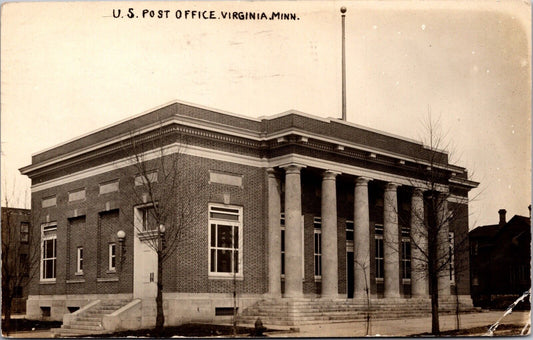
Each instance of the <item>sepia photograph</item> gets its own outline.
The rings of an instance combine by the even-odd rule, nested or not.
[[[128,1],[4,2],[1,7],[0,57],[2,336],[18,338],[87,337],[110,338],[137,337],[273,337],[277,338],[527,336],[531,331],[531,2],[526,0],[332,1]]]

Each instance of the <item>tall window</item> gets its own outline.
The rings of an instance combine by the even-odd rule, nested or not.
[[[83,272],[83,247],[78,247],[77,250],[77,270],[76,274],[82,274]]]
[[[57,252],[56,248],[57,240],[57,224],[46,223],[41,226],[42,241],[41,246],[41,280],[55,281],[56,277],[56,262]]]
[[[349,220],[347,220],[345,224],[346,226],[346,240],[349,241],[354,241],[354,222]]]
[[[478,241],[472,241],[471,248],[470,247],[471,253],[471,255],[476,256],[478,255]]]
[[[285,273],[285,214],[281,213],[280,221],[281,231],[281,275],[283,276]]]
[[[29,223],[26,222],[22,222],[20,225],[20,242],[25,243],[29,242]]]
[[[409,227],[402,226],[401,229],[401,265],[402,279],[407,280],[411,279],[411,252],[410,231]]]
[[[141,209],[140,210],[142,222],[142,231],[158,230],[157,229],[156,221],[154,217],[154,210],[153,206],[148,206],[150,207],[145,207]]]
[[[322,252],[321,235],[321,217],[314,217],[314,273],[315,279],[321,279],[322,270],[321,261]]]
[[[454,232],[449,232],[449,274],[450,280],[453,284],[455,282],[455,278],[454,255]]]
[[[114,243],[110,243],[109,246],[109,259],[108,263],[109,265],[108,267],[109,271],[115,271],[116,269],[116,244]]]
[[[209,207],[209,236],[210,242],[209,247],[210,255],[209,259],[210,275],[215,276],[234,276],[232,275],[242,276],[242,207],[216,205],[212,204]]]
[[[375,276],[377,280],[381,281],[384,277],[384,259],[383,236],[383,224],[375,224],[375,259],[376,269]]]
[[[401,260],[402,268],[401,267],[402,273],[402,279],[411,279],[411,246],[410,239],[408,238],[402,238],[401,244],[402,246]]]

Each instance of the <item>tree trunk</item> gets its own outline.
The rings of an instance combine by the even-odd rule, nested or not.
[[[456,281],[455,283],[454,289],[456,308],[455,307],[456,323],[456,329],[459,330],[460,328],[460,303],[458,293],[458,286]]]
[[[157,267],[157,284],[156,307],[156,331],[161,331],[164,325],[165,320],[164,316],[163,307],[163,285],[162,252],[157,250],[157,258],[158,262]]]
[[[431,280],[431,305],[432,329],[431,333],[437,336],[440,334],[439,317],[439,313],[438,290],[438,276],[434,274]]]
[[[2,299],[3,309],[2,311],[4,315],[4,321],[2,329],[5,331],[6,336],[11,329],[11,312],[12,298],[9,296],[3,296]]]

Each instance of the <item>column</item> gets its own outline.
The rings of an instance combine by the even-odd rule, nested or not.
[[[335,178],[338,173],[333,171],[328,170],[323,173],[321,205],[322,223],[322,231],[321,235],[322,245],[322,255],[321,259],[322,263],[322,298],[338,298],[338,257],[337,234],[337,213],[336,182]]]
[[[397,184],[393,183],[387,183],[384,195],[384,293],[385,297],[399,297],[400,265],[400,248],[398,229],[398,223],[397,192]]]
[[[370,236],[369,213],[369,203],[368,186],[369,178],[359,177],[356,180],[354,192],[354,298],[366,298],[367,290],[370,290]]]
[[[439,207],[438,218],[439,216],[438,225],[439,226],[437,237],[438,242],[437,249],[437,257],[439,260],[439,267],[442,268],[438,274],[438,278],[439,296],[445,297],[450,295],[450,281],[449,260],[450,262],[449,253],[449,215],[447,198],[445,194],[440,194],[438,199]]]
[[[427,230],[425,230],[425,223],[423,194],[422,190],[418,188],[414,188],[411,200],[411,215],[410,228],[412,245],[411,243],[411,253],[412,257],[411,264],[411,292],[413,297],[428,297],[429,293],[429,286],[427,260],[428,243],[427,236]]]
[[[285,184],[285,297],[299,297],[303,296],[302,257],[301,259],[303,246],[302,242],[301,207],[301,186],[300,171],[303,166],[293,164],[284,167],[286,171]]]
[[[280,209],[280,183],[276,176],[276,171],[272,168],[267,168],[268,180],[268,246],[269,244],[268,253],[269,283],[269,293],[274,297],[281,297],[281,238],[280,217],[281,213]]]

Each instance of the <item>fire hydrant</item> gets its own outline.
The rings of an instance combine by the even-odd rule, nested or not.
[[[267,329],[263,326],[262,320],[258,317],[256,321],[255,320],[255,324],[254,335],[257,336],[263,336],[263,332]]]

